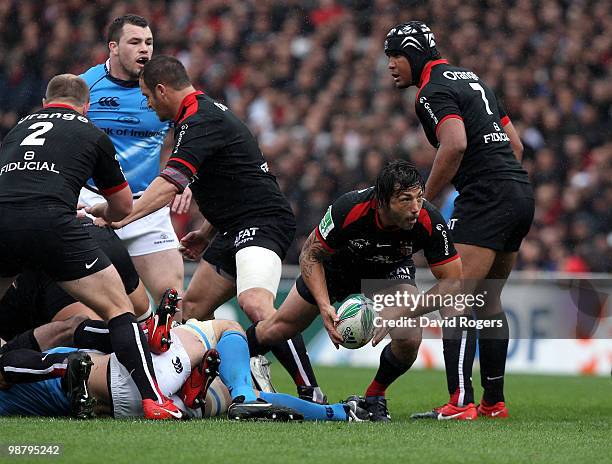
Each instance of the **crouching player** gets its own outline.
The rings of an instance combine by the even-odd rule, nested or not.
[[[258,392],[253,389],[250,372],[249,351],[244,332],[238,323],[225,320],[198,321],[190,318],[185,324],[170,330],[172,342],[164,353],[153,355],[153,364],[160,390],[173,399],[186,417],[195,418],[218,416],[226,412],[230,419],[309,420],[347,421],[367,419],[367,413],[359,408],[355,400],[329,405],[319,405],[285,394]],[[19,370],[20,359],[35,355],[31,350],[17,349],[4,354],[0,360],[0,387],[10,385],[9,389],[0,391],[0,415],[34,415],[87,417],[93,406],[91,398],[96,398],[95,412],[99,415],[109,415],[117,418],[142,417],[143,413],[140,395],[127,369],[120,364],[115,354],[102,354],[74,352],[74,348],[57,348],[43,355],[51,364],[50,376],[64,373],[62,377],[24,384],[20,383],[40,378]]]
[[[461,277],[461,261],[454,247],[444,220],[435,207],[423,199],[424,182],[416,168],[408,162],[399,160],[386,165],[377,177],[376,186],[343,195],[330,206],[319,225],[305,242],[300,258],[301,274],[278,311],[269,318],[251,326],[247,331],[251,355],[265,354],[271,346],[283,339],[290,339],[305,329],[320,314],[332,342],[337,346],[343,341],[336,328],[338,318],[333,303],[341,301],[351,294],[362,292],[362,279],[384,279],[381,290],[390,292],[415,292],[415,267],[412,254],[422,249],[432,272],[439,282],[428,293],[448,294],[456,291]],[[421,329],[417,328],[403,330],[400,337],[393,335],[392,341],[382,350],[378,372],[366,391],[363,405],[368,411],[372,421],[390,421],[385,396],[386,388],[408,370],[416,359],[421,340]]]

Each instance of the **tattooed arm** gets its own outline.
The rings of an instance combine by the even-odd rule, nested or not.
[[[304,281],[314,298],[321,314],[324,325],[332,341],[337,348],[342,339],[335,326],[338,319],[335,309],[331,304],[327,287],[325,274],[322,262],[324,258],[331,255],[331,254],[317,238],[315,231],[313,231],[304,244],[300,256],[300,268],[302,277]]]

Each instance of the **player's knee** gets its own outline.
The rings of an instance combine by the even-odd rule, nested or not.
[[[238,322],[229,320],[213,320],[213,326],[217,325],[222,333],[225,332],[234,331],[244,333],[244,329]]]
[[[238,297],[238,303],[247,316],[254,322],[260,321],[271,317],[275,312],[273,305],[268,300],[268,298],[261,297],[261,295],[255,294],[248,292],[243,292]]]

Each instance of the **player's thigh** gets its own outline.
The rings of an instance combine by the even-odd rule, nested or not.
[[[463,275],[467,282],[483,279],[487,277],[495,261],[497,252],[492,249],[479,246],[461,243],[456,243],[455,246],[461,258]]]
[[[155,302],[158,302],[168,288],[173,288],[182,293],[183,289],[184,271],[184,266],[182,257],[177,249],[169,249],[138,256],[132,256],[132,260],[142,281],[151,294]]]
[[[57,283],[69,294],[90,308],[106,321],[121,314],[127,312],[133,312],[133,307],[124,289],[123,284],[115,267],[111,265],[93,274],[75,280],[63,281]]]
[[[185,293],[183,301],[183,319],[186,320],[192,318],[203,320],[212,318],[216,309],[235,295],[236,289],[233,279],[227,275],[222,275],[217,272],[210,263],[201,259],[195,272]]]
[[[281,305],[278,311],[274,312],[272,316],[259,322],[257,326],[257,337],[260,342],[264,344],[273,344],[289,339],[305,330],[319,314],[318,307],[305,300],[299,293],[295,284],[294,284],[288,295]]]

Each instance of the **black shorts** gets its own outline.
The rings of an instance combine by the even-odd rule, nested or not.
[[[0,277],[12,277],[27,269],[41,269],[55,281],[69,281],[79,279],[103,270],[112,263],[76,218],[75,214],[64,208],[46,207],[22,207],[0,207],[0,237]]]
[[[59,311],[77,301],[62,289],[42,270],[27,270],[19,274],[14,284],[0,300],[0,338],[9,340],[18,334],[50,322]],[[128,253],[118,236],[110,228],[100,228],[94,225],[90,219],[79,219],[80,224],[100,246],[103,251],[110,259],[118,271],[123,282],[127,294],[131,294],[139,286],[139,278]]]
[[[246,225],[239,230],[230,232],[218,233],[206,250],[202,258],[214,267],[218,273],[222,272],[236,279],[236,266],[235,255],[241,249],[252,246],[263,247],[274,252],[283,260],[293,240],[295,233],[295,222],[292,220],[273,222],[262,225],[255,224],[248,226]]]
[[[449,228],[455,243],[469,244],[492,249],[496,251],[515,252],[519,250],[522,241],[529,231],[533,220],[535,205],[533,190],[530,184],[509,180],[481,180],[465,187],[455,201],[453,215],[449,223]]]
[[[368,265],[366,272],[355,272],[360,269],[364,269],[364,265],[328,265],[324,265],[326,283],[331,304],[342,301],[350,295],[382,289],[401,282],[415,286],[415,266],[411,257],[393,266],[378,266]],[[296,288],[300,296],[310,304],[316,305],[316,301],[300,274],[296,281]],[[367,290],[363,288],[362,281],[368,279]]]

